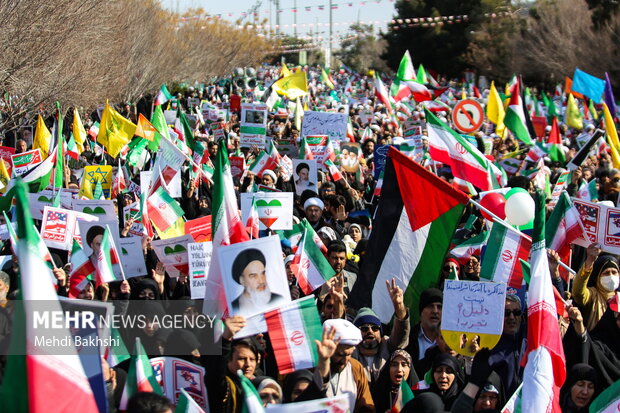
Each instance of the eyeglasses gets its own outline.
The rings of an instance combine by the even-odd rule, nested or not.
[[[509,317],[511,314],[515,316],[516,317],[518,317],[522,315],[522,311],[519,309],[512,310],[506,309],[504,315],[504,317]]]
[[[376,332],[380,330],[380,327],[376,325],[365,325],[359,327],[361,331],[361,332],[365,333],[371,330],[374,332]]]

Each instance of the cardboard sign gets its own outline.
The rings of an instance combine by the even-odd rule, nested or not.
[[[180,235],[182,236],[152,241],[152,246],[158,258],[163,264],[170,277],[176,277],[180,276],[181,272],[185,273],[189,272],[187,247],[188,243],[193,242],[193,238],[189,235]]]
[[[129,219],[134,219],[133,223],[129,230],[129,234],[136,237],[142,237],[147,235],[144,227],[142,223],[142,219],[140,211],[140,207],[138,201],[132,204],[123,208],[123,216],[125,224]]]
[[[206,242],[211,241],[212,237],[212,215],[207,216],[191,220],[185,222],[185,234],[191,235],[193,239],[196,243]]]
[[[318,412],[325,413],[339,413],[350,412],[354,409],[351,408],[353,400],[349,398],[350,392],[333,397],[299,402],[280,404],[267,404],[265,411],[267,413],[314,413]]]
[[[128,278],[139,276],[148,275],[142,247],[142,239],[138,237],[129,237],[127,238],[120,238],[119,243],[118,250],[125,275]]]
[[[12,159],[12,155],[14,155],[16,150],[15,148],[3,146],[0,146],[0,159],[4,160],[6,165],[7,171],[9,175],[9,177],[12,176],[12,170],[13,166]]]
[[[318,184],[316,160],[293,159],[293,176],[295,187],[295,193],[300,196],[303,191],[308,189],[318,193]]]
[[[188,243],[189,271],[190,279],[191,299],[204,299],[205,295],[206,285],[207,278],[211,261],[212,251],[212,242]]]
[[[360,112],[359,118],[362,125],[367,125],[371,124],[374,119],[374,114],[372,110],[368,109],[365,109]]]
[[[251,147],[255,145],[261,148],[265,146],[265,140],[267,120],[267,106],[263,103],[249,103],[247,104],[241,104],[240,135],[240,143],[242,147]]]
[[[164,395],[176,405],[181,394],[181,390],[185,390],[203,409],[208,412],[208,406],[207,389],[204,382],[205,368],[175,357],[157,357],[149,360],[154,371],[155,377],[162,389]]]
[[[241,193],[241,206],[243,222],[246,223],[250,213],[253,196],[255,196],[259,220],[259,229],[263,230],[267,229],[276,230],[288,230],[292,228],[293,196],[293,192],[258,192],[254,193]]]
[[[318,166],[322,166],[325,159],[325,154],[327,146],[328,137],[325,135],[312,135],[306,137],[306,142],[313,156],[314,160],[316,160]]]
[[[374,153],[373,162],[375,168],[374,175],[375,179],[378,180],[381,173],[384,169],[386,160],[390,145],[375,145]]]
[[[226,137],[225,132],[224,125],[221,123],[217,123],[217,122],[211,124],[210,128],[213,134],[214,139],[216,142],[220,140],[221,139]]]
[[[346,172],[350,172],[354,173],[359,170],[359,157],[362,152],[361,151],[360,144],[355,142],[341,142],[340,149],[340,154],[337,159]]]
[[[587,248],[592,243],[597,242],[603,251],[613,254],[620,254],[620,208],[612,208],[601,204],[575,199],[573,199],[573,203],[579,213],[585,236],[574,243]]]
[[[85,166],[83,179],[87,179],[92,185],[93,191],[95,187],[98,180],[102,183],[101,184],[105,198],[110,200],[113,178],[112,169],[112,165],[88,165],[90,166]]]
[[[44,206],[43,221],[41,228],[41,236],[46,245],[51,248],[57,248],[63,250],[71,250],[73,241],[72,232],[70,229],[75,227],[75,223],[76,217],[73,211],[57,208],[46,207]]]
[[[52,190],[46,189],[37,193],[31,193],[27,194],[29,199],[30,209],[34,220],[35,219],[42,220],[44,208],[46,205],[51,207],[55,196]],[[77,197],[77,190],[72,190],[63,188],[60,195],[61,207],[67,209],[72,209],[73,200]]]
[[[115,221],[115,226],[118,227],[118,219],[114,205],[114,202],[110,200],[85,200],[75,199],[73,202],[73,210],[92,215],[104,220],[111,220]]]
[[[287,278],[282,258],[282,251],[278,235],[262,238],[226,246],[219,246],[216,251],[226,293],[228,308],[231,315],[242,315],[247,318],[276,308],[283,304],[291,301]],[[248,272],[265,273],[263,279],[257,282],[249,281],[250,277]],[[250,298],[255,295],[266,296],[258,303]]]
[[[81,246],[85,254],[90,257],[94,254],[93,247],[94,243],[92,241],[96,241],[96,237],[102,237],[103,231],[108,227],[113,238],[111,238],[113,245],[119,254],[119,258],[122,262],[122,257],[119,250],[120,240],[120,236],[118,226],[118,222],[115,220],[107,220],[101,219],[95,222],[89,222],[78,219],[78,224],[80,235],[82,239]],[[119,264],[113,264],[113,272],[118,279],[121,279],[123,273]],[[94,237],[89,244],[88,242],[89,236]]]
[[[347,140],[347,125],[348,113],[333,113],[310,111],[305,111],[303,120],[301,133],[302,137],[306,137],[316,135],[328,135],[332,141],[343,140]]]
[[[448,345],[458,353],[470,356],[474,354],[468,350],[473,339],[478,338],[480,347],[493,348],[498,342],[503,330],[505,298],[506,294],[506,283],[454,280],[446,280],[444,286],[444,304],[442,314],[442,334]]]
[[[41,163],[43,161],[40,150],[39,148],[32,150],[28,151],[18,154],[11,155],[11,160],[12,164],[13,172],[15,176],[20,176],[24,174],[34,167]]]
[[[245,168],[245,158],[242,156],[230,156],[229,159],[231,169],[231,173],[233,177],[241,177]]]

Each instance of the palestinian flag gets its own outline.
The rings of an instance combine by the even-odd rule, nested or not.
[[[472,237],[453,246],[450,252],[450,254],[456,258],[461,264],[461,265],[465,265],[468,259],[473,255],[481,256],[482,250],[485,246],[490,235],[490,231],[485,231]]]
[[[400,389],[399,387],[397,398],[394,402],[391,408],[390,413],[399,413],[406,404],[414,398],[413,392],[409,386],[404,378],[403,378],[400,384]]]
[[[278,368],[279,374],[287,374],[299,370],[311,368],[317,365],[318,355],[315,340],[321,340],[322,332],[322,325],[318,310],[314,301],[314,296],[311,295],[281,306],[274,310],[265,313],[265,318],[269,335],[273,348]]]
[[[127,411],[127,405],[130,398],[138,392],[148,392],[163,395],[162,390],[156,378],[148,357],[141,343],[139,338],[136,338],[134,352],[131,357],[130,364],[119,405],[119,411],[123,412]]]
[[[183,210],[176,200],[173,199],[163,186],[161,186],[154,191],[146,201],[147,207],[147,212],[149,217],[155,226],[161,231],[165,231],[173,225],[178,219],[184,215],[184,211]]]
[[[426,288],[438,285],[441,269],[453,235],[469,198],[466,194],[454,189],[451,185],[425,169],[394,148],[390,148],[386,161],[381,199],[373,223],[373,227],[382,229],[371,233],[368,249],[359,274],[357,282],[349,298],[352,308],[371,307],[383,322],[388,322],[393,314],[393,306],[384,284],[394,277],[401,288],[405,291],[404,300],[407,308],[417,308],[421,292]],[[412,314],[416,323],[419,316]]]
[[[620,401],[620,380],[618,380],[609,387],[598,396],[592,403],[589,408],[589,412],[602,413],[616,413],[619,411]]]
[[[155,106],[161,105],[173,98],[173,97],[166,87],[163,83],[155,98],[154,103]]]
[[[104,232],[99,250],[97,256],[97,261],[95,266],[97,279],[96,284],[99,285],[103,283],[118,281],[121,280],[116,277],[113,270],[113,265],[119,264],[119,260],[118,253],[114,245],[109,228],[106,228]]]
[[[206,413],[195,400],[182,388],[178,399],[176,408],[174,413]]]
[[[46,311],[63,314],[57,294],[49,280],[54,277],[39,252],[37,244],[37,235],[29,207],[26,185],[20,181],[15,185],[18,240],[17,247],[17,256],[19,260],[18,299],[14,301],[13,325],[22,327],[14,329],[10,340],[7,359],[4,374],[5,379],[0,388],[0,412],[35,412],[58,413],[73,411],[88,413],[98,412],[97,404],[76,349],[72,343],[62,348],[63,355],[57,355],[58,351],[35,344],[35,338],[43,333],[40,328],[35,330],[34,316],[36,309],[32,304],[36,301],[46,300]],[[69,328],[54,328],[53,337],[72,337]],[[51,339],[52,335],[46,337]]]
[[[528,318],[527,329],[527,346],[525,358],[525,367],[523,375],[523,410],[527,412],[536,412],[559,411],[559,391],[566,378],[566,361],[562,344],[562,340],[557,319],[557,312],[549,268],[545,242],[545,195],[539,190],[536,197],[536,209],[532,242],[532,251],[530,260],[531,276],[527,299]]]
[[[554,116],[552,122],[552,127],[549,135],[547,139],[547,143],[549,146],[549,156],[552,161],[557,162],[565,163],[566,159],[563,151],[561,147],[561,138],[558,124],[557,120]]]
[[[516,232],[508,228],[499,222],[494,222],[488,241],[487,246],[481,266],[480,277],[495,282],[503,282],[512,288],[519,289],[523,282],[523,275],[520,263],[520,259],[527,260],[531,246],[531,242]]]
[[[428,131],[428,137],[430,146],[429,151],[433,160],[450,166],[453,175],[469,182],[476,187],[484,191],[492,190],[500,179],[496,174],[490,161],[475,147],[469,142],[436,117],[432,112],[425,108]],[[490,169],[493,173],[489,173]]]
[[[239,377],[241,384],[241,393],[243,397],[242,413],[264,413],[265,411],[260,397],[255,387],[250,380],[243,375],[241,370],[238,370],[237,373]]]
[[[520,93],[520,84],[518,81],[513,87],[508,108],[506,110],[504,121],[505,126],[520,140],[526,144],[531,146],[532,140],[527,125],[526,116],[523,108],[522,99]]]
[[[304,219],[301,224],[303,227],[302,235],[297,247],[291,266],[301,289],[306,295],[310,295],[313,291],[320,287],[328,280],[335,276],[335,272],[323,254],[320,247],[313,241],[317,236],[311,225]]]
[[[69,282],[70,286],[69,291],[69,298],[76,298],[86,287],[90,279],[90,277],[96,270],[95,266],[74,238],[72,247],[70,260],[72,268],[70,275]]]

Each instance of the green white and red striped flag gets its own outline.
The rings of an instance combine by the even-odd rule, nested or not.
[[[254,239],[259,237],[259,217],[256,202],[255,196],[253,196],[249,215],[245,225],[247,231],[251,238]]]
[[[182,388],[178,399],[176,408],[174,413],[205,413],[204,411],[196,401]]]
[[[314,159],[314,156],[309,146],[305,137],[301,137],[301,143],[299,153],[299,159],[303,159],[310,160]]]
[[[598,396],[592,403],[589,408],[590,413],[617,413],[620,409],[620,380],[618,380],[609,387]]]
[[[157,94],[154,103],[154,105],[161,105],[165,103],[169,100],[173,98],[171,94],[163,83]]]
[[[80,153],[76,142],[74,137],[72,133],[71,132],[70,138],[67,144],[67,155],[76,161],[79,160]]]
[[[34,316],[38,310],[32,306],[35,301],[46,300],[46,310],[53,313],[64,314],[54,287],[49,281],[53,276],[38,249],[36,232],[30,211],[26,186],[21,180],[15,184],[17,227],[18,234],[17,255],[19,260],[18,299],[14,301],[13,325],[22,328],[14,328],[10,340],[7,361],[4,373],[5,378],[0,389],[0,412],[39,412],[60,413],[70,411],[76,411],[84,413],[97,413],[98,409],[93,393],[76,349],[71,340],[67,346],[63,347],[63,355],[57,355],[58,351],[35,344],[35,338],[42,333],[35,328]],[[72,337],[69,328],[54,328],[54,337]]]
[[[241,370],[237,371],[241,385],[241,393],[243,397],[242,413],[264,413],[265,411],[260,397],[255,387],[248,378],[244,376]]]
[[[488,239],[487,246],[481,266],[480,277],[495,282],[504,282],[509,286],[517,289],[520,288],[523,282],[523,274],[519,259],[527,260],[531,246],[531,242],[514,231],[508,228],[495,220]]]
[[[139,338],[136,338],[134,353],[131,357],[129,369],[119,405],[119,410],[122,412],[127,411],[127,405],[130,398],[138,392],[144,392],[155,393],[163,396],[162,390],[156,378],[148,357],[141,343]]]
[[[581,199],[587,201],[598,201],[598,190],[596,186],[597,180],[593,179],[589,182],[583,182],[577,191],[576,198]]]
[[[327,167],[330,174],[333,180],[334,181],[338,181],[343,179],[343,177],[338,168],[331,160],[325,160],[324,165]]]
[[[270,158],[268,154],[262,149],[258,154],[255,159],[249,167],[249,171],[260,178],[264,170],[269,169],[267,166],[270,162]]]
[[[106,347],[105,357],[111,368],[121,363],[126,360],[129,360],[131,357],[117,328],[111,327],[110,330],[110,336],[111,338],[110,343],[115,345]]]
[[[484,231],[472,237],[453,246],[450,252],[450,254],[456,258],[460,263],[464,265],[469,258],[473,255],[481,256],[482,249],[487,243],[489,237],[490,231]]]
[[[42,162],[21,176],[21,178],[28,187],[29,192],[34,193],[42,191],[50,185],[52,175],[56,162],[58,148],[55,147],[48,157]],[[10,189],[15,185],[17,178],[13,178],[9,182],[5,191],[8,195]]]
[[[273,346],[279,373],[286,374],[299,370],[311,368],[317,365],[318,355],[315,340],[321,340],[322,328],[320,317],[313,296],[307,296],[282,306],[277,309],[265,313],[265,317],[270,339]]]
[[[387,89],[379,76],[378,72],[375,72],[374,81],[374,95],[382,104],[386,106],[388,113],[391,115],[393,112],[392,104],[390,100],[389,93]]]
[[[392,406],[390,413],[399,413],[406,404],[414,398],[414,395],[410,387],[407,383],[407,381],[403,378],[400,385],[397,397]]]
[[[176,200],[173,199],[163,186],[161,186],[146,200],[148,216],[159,230],[165,231],[173,225],[174,225],[177,220],[185,214],[183,210]]]
[[[521,394],[522,396],[522,383],[514,393],[508,401],[501,411],[501,413],[521,413],[522,411],[521,404],[522,406]]]
[[[313,241],[317,236],[314,230],[305,218],[301,223],[304,228],[293,259],[291,266],[295,274],[300,287],[305,294],[308,295],[321,286],[335,275],[335,272],[323,254],[319,246]]]
[[[72,247],[70,260],[72,268],[69,280],[69,298],[77,298],[80,292],[82,292],[90,280],[90,277],[96,270],[95,266],[74,238]]]
[[[568,182],[570,171],[566,171],[561,173],[556,182],[552,191],[551,199],[548,205],[552,208],[556,206],[561,194],[562,194]]]
[[[532,141],[526,122],[525,114],[523,108],[522,99],[520,93],[520,82],[517,82],[512,89],[512,94],[510,98],[509,106],[506,110],[504,121],[505,126],[520,140],[526,144],[531,145]]]
[[[97,256],[97,261],[95,266],[97,279],[95,284],[99,285],[103,283],[118,281],[124,279],[124,277],[118,278],[114,273],[112,265],[119,264],[119,257],[112,238],[109,228],[105,228],[100,247]]]
[[[564,262],[568,262],[571,250],[571,244],[576,240],[584,236],[584,228],[578,212],[567,193],[562,192],[556,205],[547,221],[545,237],[548,248],[556,251]]]
[[[502,178],[501,173],[480,151],[469,142],[436,117],[432,112],[425,108],[430,149],[429,150],[432,159],[450,166],[454,176],[469,182],[481,190],[486,191],[493,189]]]

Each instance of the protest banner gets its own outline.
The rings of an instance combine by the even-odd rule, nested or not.
[[[85,254],[88,258],[96,262],[98,250],[103,234],[106,229],[110,230],[112,243],[118,254],[119,259],[122,263],[122,257],[119,249],[120,241],[120,237],[117,220],[101,219],[97,221],[86,221],[78,218],[77,222],[81,239],[80,238],[81,246]],[[112,264],[113,272],[117,279],[122,279],[123,273],[120,264]]]
[[[208,410],[207,389],[204,382],[205,368],[181,359],[174,357],[157,357],[149,360],[154,371],[155,377],[161,388],[165,396],[175,404],[176,404],[181,394],[181,390],[185,390],[202,408]]]
[[[311,111],[305,111],[302,126],[301,136],[304,137],[320,135],[326,135],[333,141],[347,140],[347,122],[348,114],[344,113],[334,113]]]
[[[446,280],[444,286],[444,305],[442,311],[442,335],[449,346],[460,354],[470,356],[474,356],[474,352],[470,351],[472,341],[477,341],[480,347],[485,347],[492,349],[498,342],[503,330],[505,298],[506,294],[506,283],[454,280]]]
[[[572,198],[573,203],[579,213],[586,237],[576,240],[575,244],[586,247],[595,242],[599,244],[601,249],[606,252],[613,254],[620,254],[620,208],[614,208],[598,203],[590,202]]]
[[[204,242],[188,243],[188,248],[189,270],[190,279],[191,299],[203,299],[205,295],[207,277],[211,261],[212,249],[212,242]]]
[[[251,147],[255,145],[260,148],[264,148],[265,146],[267,118],[267,108],[266,104],[255,104],[242,103],[241,108],[240,137],[241,147]]]
[[[306,143],[308,147],[312,153],[314,159],[319,167],[323,165],[326,155],[328,141],[328,137],[325,135],[311,135],[306,137]]]
[[[211,237],[212,225],[211,223],[212,219],[211,215],[190,220],[185,222],[185,234],[191,235],[194,241],[198,243],[203,242],[211,241]]]
[[[152,241],[152,246],[158,258],[163,264],[170,277],[178,277],[182,273],[189,273],[187,247],[188,243],[193,242],[193,238],[189,235],[182,235],[180,236]]]
[[[255,197],[258,213],[258,217],[260,222],[259,227],[260,230],[270,229],[273,230],[288,230],[292,228],[293,197],[293,192],[258,192],[254,193],[241,193],[241,209],[243,222],[246,222],[251,212],[252,198]]]
[[[96,216],[83,213],[77,211],[60,208],[54,208],[49,206],[45,206],[42,216],[41,236],[46,245],[51,248],[55,248],[70,251],[72,247],[73,238],[79,243],[81,243],[81,238],[78,223],[78,221],[96,222],[100,219]]]
[[[128,278],[139,276],[148,275],[142,247],[142,239],[138,237],[128,237],[126,238],[120,238],[119,243],[119,250],[120,260],[122,264],[125,275]]]
[[[362,126],[366,126],[373,122],[374,117],[374,113],[369,109],[365,109],[361,111],[359,116],[360,122]]]
[[[34,167],[41,163],[43,160],[41,154],[40,149],[36,149],[17,154],[11,155],[12,168],[14,176],[20,176],[24,174]]]

